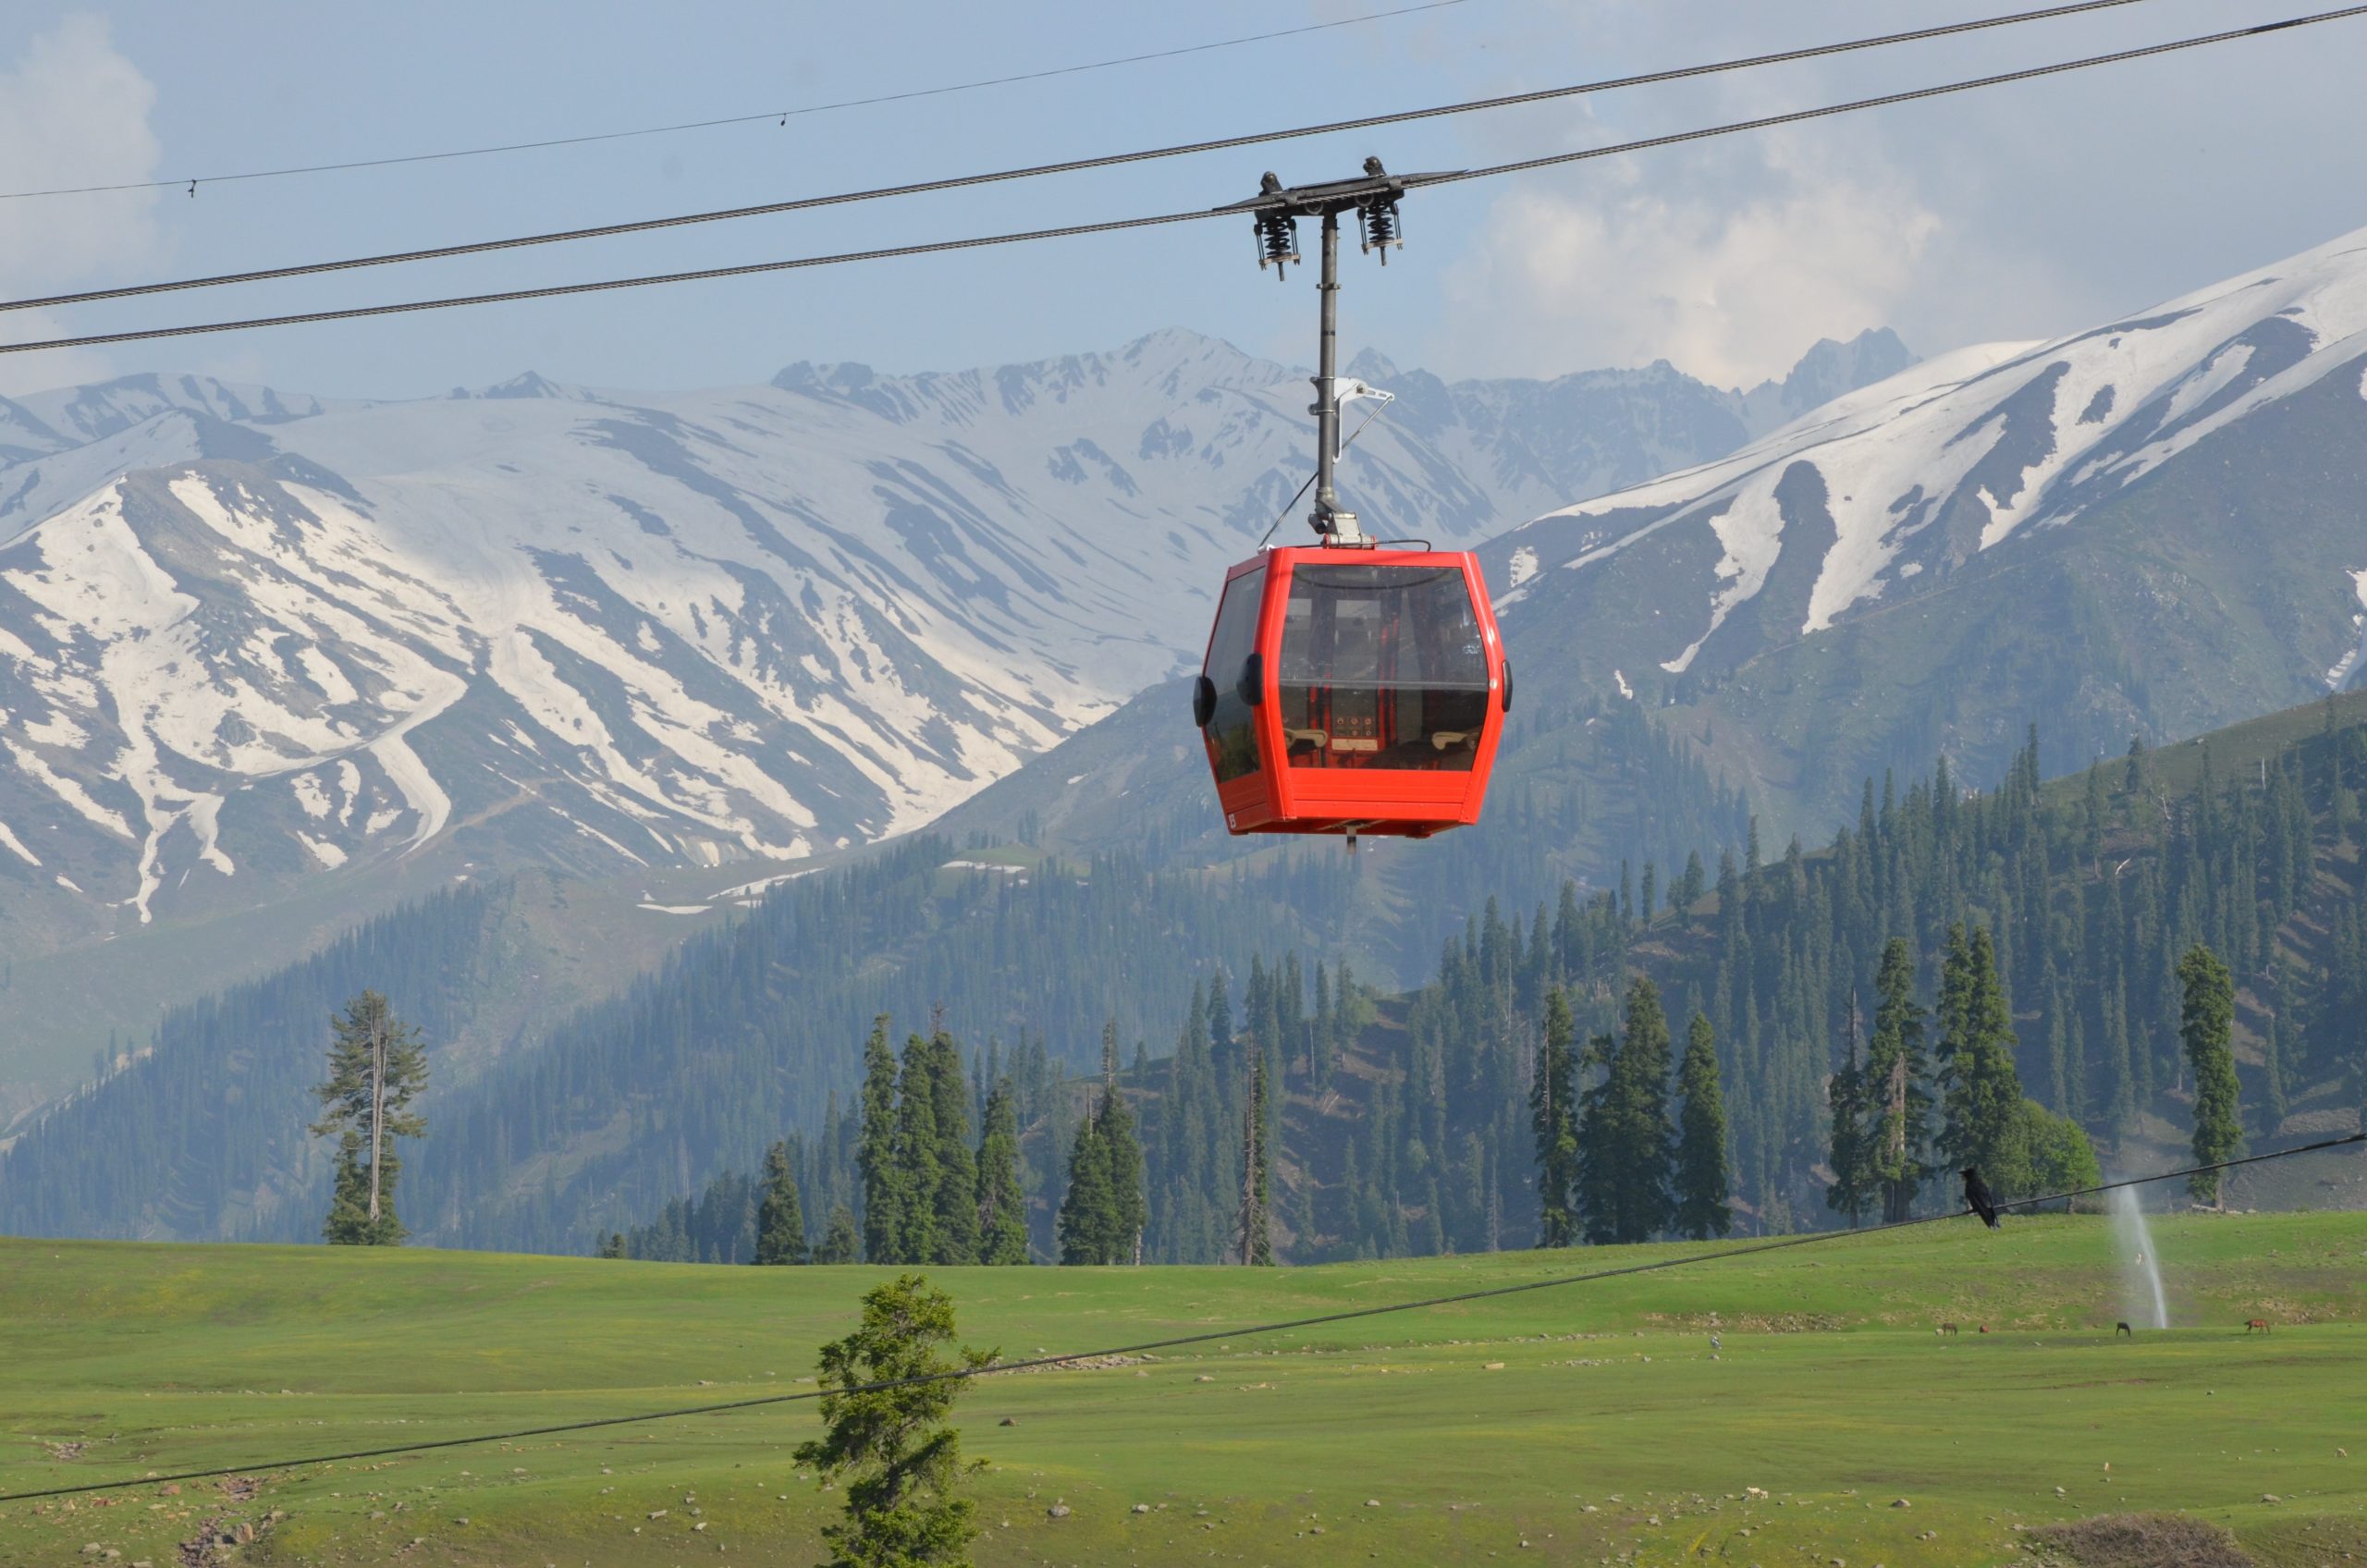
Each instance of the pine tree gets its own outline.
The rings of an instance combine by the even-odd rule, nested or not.
[[[888,1043],[889,1015],[877,1015],[865,1048],[865,1075],[863,1089],[857,1160],[862,1179],[864,1259],[876,1265],[906,1260],[902,1248],[906,1184],[897,1148],[897,1061]]]
[[[625,1238],[622,1233],[611,1231],[603,1235],[596,1253],[598,1258],[610,1260],[622,1259],[627,1256]]]
[[[799,1190],[790,1156],[789,1145],[778,1141],[768,1148],[764,1166],[761,1201],[757,1210],[753,1262],[766,1266],[799,1265],[807,1262],[808,1254]]]
[[[1882,1196],[1883,1221],[1895,1224],[1910,1217],[1914,1194],[1929,1175],[1925,1155],[1931,1101],[1923,1047],[1925,1013],[1916,998],[1913,952],[1906,938],[1894,937],[1884,946],[1876,980],[1876,1015],[1866,1066],[1877,1128],[1867,1165]]]
[[[976,1263],[979,1252],[979,1215],[975,1162],[969,1140],[968,1112],[971,1097],[959,1046],[940,1023],[932,1033],[927,1050],[929,1092],[933,1102],[929,1121],[936,1139],[929,1162],[935,1178],[930,1189],[930,1245],[924,1260],[941,1267]]]
[[[1863,1211],[1874,1194],[1876,1180],[1872,1165],[1872,1146],[1879,1134],[1871,1110],[1870,1079],[1859,1057],[1858,999],[1854,988],[1850,998],[1845,1065],[1830,1076],[1827,1094],[1829,1119],[1828,1158],[1834,1175],[1824,1193],[1828,1207],[1847,1216],[1852,1230],[1859,1224]]]
[[[1707,1017],[1697,1011],[1690,1022],[1687,1048],[1680,1067],[1679,1084],[1683,1096],[1677,1157],[1674,1230],[1696,1241],[1728,1235],[1733,1223],[1728,1200],[1732,1183],[1727,1154],[1728,1131],[1712,1028]]]
[[[895,1240],[895,1259],[916,1264],[935,1259],[938,1249],[938,1229],[942,1144],[938,1130],[937,1054],[931,1039],[914,1033],[906,1037],[898,1070],[893,1155],[901,1187],[901,1223]]]
[[[1620,1050],[1616,1037],[1607,1033],[1591,1036],[1579,1060],[1577,1174],[1574,1205],[1585,1242],[1593,1245],[1609,1244],[1618,1238],[1619,1133],[1613,1098],[1613,1079]]]
[[[814,1250],[811,1260],[816,1265],[838,1265],[856,1263],[862,1243],[854,1216],[845,1205],[833,1206],[822,1240]]]
[[[1567,1247],[1577,1240],[1576,1217],[1573,1207],[1578,1173],[1576,1028],[1565,992],[1559,986],[1548,992],[1542,1042],[1536,1065],[1531,1093],[1532,1127],[1535,1139],[1539,1214],[1539,1246]]]
[[[2197,943],[2177,966],[2183,995],[2180,1036],[2196,1080],[2192,1152],[2197,1164],[2216,1164],[2238,1157],[2244,1147],[2238,1084],[2232,1052],[2234,1001],[2232,978],[2226,967],[2209,948]],[[2198,1202],[2224,1206],[2223,1171],[2201,1171],[2189,1178],[2189,1192]]]
[[[313,1088],[325,1114],[311,1129],[314,1136],[338,1134],[339,1145],[332,1208],[323,1231],[332,1244],[399,1245],[407,1234],[395,1211],[394,1197],[400,1167],[393,1147],[395,1138],[424,1136],[425,1120],[407,1108],[426,1084],[426,1061],[420,1033],[395,1016],[385,995],[366,989],[333,1018],[328,1078]]]
[[[976,1199],[980,1242],[978,1262],[988,1265],[1024,1265],[1029,1261],[1026,1202],[1019,1170],[1019,1138],[1012,1085],[1005,1078],[990,1088],[983,1115],[983,1133],[976,1162]]]
[[[952,1302],[919,1275],[906,1274],[866,1293],[859,1329],[822,1348],[819,1364],[824,1437],[800,1444],[793,1457],[829,1482],[844,1481],[845,1516],[821,1532],[834,1551],[828,1568],[969,1568],[968,1544],[977,1534],[971,1501],[959,1494],[967,1468],[960,1461],[960,1433],[947,1419],[969,1380],[948,1376],[963,1366],[975,1370],[993,1361],[994,1352],[964,1349],[957,1363],[938,1351],[957,1334]]]
[[[1149,1216],[1144,1191],[1145,1160],[1133,1113],[1118,1085],[1117,1030],[1113,1020],[1105,1024],[1103,1042],[1103,1090],[1098,1130],[1106,1191],[1102,1249],[1106,1261],[1115,1265],[1141,1262],[1142,1238]]]
[[[1114,1260],[1106,1254],[1114,1209],[1107,1149],[1102,1139],[1098,1117],[1090,1107],[1079,1121],[1069,1158],[1067,1188],[1057,1218],[1063,1266],[1107,1265]]]
[[[1238,1222],[1239,1260],[1245,1266],[1273,1266],[1269,1202],[1270,1158],[1266,1137],[1268,1118],[1267,1082],[1262,1054],[1253,1060],[1251,1088],[1244,1114],[1243,1190]]]
[[[1612,1070],[1611,1096],[1614,1157],[1614,1240],[1625,1243],[1645,1242],[1669,1226],[1675,1135],[1667,1103],[1672,1067],[1672,1040],[1656,986],[1650,978],[1637,978],[1629,988],[1622,1042]]]
[[[2014,1055],[2017,1041],[1997,969],[1993,943],[1986,926],[1952,927],[1942,985],[1940,1052],[1944,1087],[1943,1143],[1956,1166],[1980,1169],[1992,1191],[2005,1197],[2029,1190],[2030,1164],[2022,1092]]]

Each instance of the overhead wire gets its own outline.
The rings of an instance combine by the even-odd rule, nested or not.
[[[969,81],[767,111],[663,125],[433,152],[245,171],[236,173],[0,192],[0,202],[188,187],[193,195],[197,187],[438,162],[644,138],[776,120],[785,127],[790,119],[847,109],[893,104],[1175,58],[1390,19],[1464,5],[1468,0],[1427,0],[1421,4],[1237,37]]]
[[[129,298],[475,255],[545,245],[570,243],[1035,178],[1474,113],[1802,61],[2125,6],[2147,0],[2079,0],[2069,4],[1853,40],[1478,100],[1088,157],[766,202],[390,252],[0,301],[0,312],[55,308]]]
[[[1232,212],[1196,210],[828,254],[424,300],[0,344],[0,355],[339,321],[712,280],[1101,234],[1238,215]],[[1426,183],[1441,185],[1612,157],[1956,94],[2185,51],[2367,15],[2367,4],[1951,82],[1441,175]],[[199,287],[211,280],[197,280],[175,287]],[[2090,4],[2122,3],[2128,0],[2089,0]],[[18,301],[5,308],[20,308],[38,301]]]
[[[251,1473],[398,1456],[787,1404],[1032,1370],[1281,1333],[1658,1272],[1903,1231],[1969,1217],[1967,1207],[1845,1231],[1810,1232],[1640,1263],[1274,1321],[1201,1331],[1131,1344],[966,1366],[911,1377],[460,1437],[0,1494],[3,1504]],[[1999,1211],[2027,1209],[2164,1182],[2218,1172],[2367,1143],[2367,1131],[2263,1153],[1994,1203]]]

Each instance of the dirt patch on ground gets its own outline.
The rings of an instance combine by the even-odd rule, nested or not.
[[[2254,1559],[2240,1549],[2228,1532],[2205,1521],[2179,1513],[2153,1513],[2099,1516],[2048,1527],[2036,1533],[2050,1559],[2081,1568],[2259,1568]]]

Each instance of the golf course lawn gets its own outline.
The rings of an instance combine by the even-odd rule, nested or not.
[[[1964,1565],[2024,1560],[2039,1526],[2091,1513],[2177,1509],[2228,1526],[2263,1564],[2367,1562],[2367,1214],[2164,1218],[2154,1231],[2177,1329],[2116,1336],[2125,1287],[2106,1221],[2084,1217],[2015,1219],[1994,1233],[1965,1221],[1267,1336],[1243,1335],[1125,1364],[986,1378],[957,1407],[976,1476],[981,1564],[1560,1562]],[[811,1404],[792,1403],[340,1464],[294,1463],[313,1455],[798,1391],[883,1269],[713,1268],[422,1251],[0,1241],[0,1493],[237,1464],[239,1482],[142,1483],[72,1499],[0,1502],[0,1565],[180,1563],[180,1543],[246,1522],[261,1533],[221,1562],[563,1566],[811,1562],[840,1497],[798,1474],[790,1452],[818,1427]],[[1556,1277],[1707,1249],[1674,1245],[1395,1261],[1311,1268],[939,1269],[967,1341],[1018,1358]]]

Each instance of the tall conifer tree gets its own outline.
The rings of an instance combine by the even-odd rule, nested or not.
[[[1029,1258],[1026,1200],[1019,1170],[1019,1139],[1012,1085],[1007,1078],[997,1081],[988,1092],[984,1113],[982,1138],[977,1157],[976,1183],[980,1264],[1000,1266],[1025,1264]]]
[[[394,1196],[401,1165],[394,1148],[395,1138],[424,1136],[425,1119],[409,1109],[410,1102],[425,1087],[427,1068],[420,1033],[396,1016],[384,995],[366,989],[331,1020],[332,1042],[328,1053],[329,1077],[312,1090],[323,1106],[323,1118],[310,1129],[315,1136],[337,1133],[339,1141],[331,1211],[324,1227],[325,1239],[335,1244],[399,1245],[408,1233],[394,1211]]]
[[[902,1051],[898,1078],[894,1157],[901,1190],[901,1220],[895,1244],[897,1261],[923,1264],[937,1256],[941,1145],[937,1125],[937,1057],[930,1039],[914,1033],[909,1035]]]
[[[808,1256],[800,1194],[786,1142],[776,1142],[768,1149],[764,1165],[761,1198],[756,1215],[754,1262],[758,1265],[774,1266],[804,1264]]]
[[[2244,1147],[2238,1084],[2232,1052],[2234,1001],[2232,978],[2226,967],[2209,948],[2197,943],[2180,961],[2177,973],[2182,987],[2181,1037],[2196,1083],[2192,1150],[2197,1164],[2216,1164],[2238,1157]],[[2204,1171],[2189,1178],[2189,1193],[2200,1202],[2223,1206],[2223,1171]]]
[[[1672,1211],[1671,1194],[1675,1136],[1667,1103],[1672,1070],[1672,1038],[1655,984],[1639,976],[1629,987],[1622,1043],[1611,1072],[1615,1162],[1613,1239],[1627,1243],[1645,1242],[1669,1226]]]
[[[2002,1196],[2016,1196],[2028,1189],[2030,1163],[2022,1090],[2014,1057],[2017,1040],[1997,970],[1993,944],[1986,927],[1951,929],[1947,960],[1943,974],[1941,1008],[1944,1128],[1943,1141],[1956,1165],[1979,1169],[1992,1191]]]
[[[1245,1266],[1271,1266],[1274,1262],[1271,1245],[1269,1202],[1270,1158],[1265,1133],[1268,1121],[1267,1084],[1262,1053],[1257,1053],[1251,1064],[1251,1090],[1244,1112],[1243,1192],[1238,1221],[1239,1260]]]
[[[1098,1127],[1107,1191],[1103,1251],[1108,1263],[1131,1264],[1140,1262],[1143,1236],[1149,1217],[1144,1189],[1144,1153],[1133,1113],[1119,1087],[1117,1029],[1114,1020],[1105,1023],[1103,1041],[1103,1094]]]
[[[1831,1075],[1828,1085],[1829,1165],[1834,1176],[1824,1194],[1829,1207],[1846,1216],[1855,1230],[1873,1195],[1875,1183],[1870,1149],[1878,1133],[1870,1124],[1874,1121],[1870,1076],[1860,1058],[1857,998],[1853,988],[1850,999],[1844,1066]]]
[[[1727,1156],[1728,1130],[1712,1027],[1705,1015],[1696,1012],[1690,1023],[1687,1047],[1678,1073],[1682,1098],[1676,1178],[1675,1231],[1693,1240],[1728,1235],[1733,1222],[1727,1199],[1733,1182]]]
[[[1924,1012],[1916,997],[1913,950],[1904,937],[1893,937],[1884,946],[1876,980],[1876,1012],[1865,1071],[1877,1128],[1868,1163],[1881,1196],[1883,1219],[1893,1224],[1909,1218],[1915,1193],[1929,1174],[1926,1160],[1931,1097],[1924,1049]]]
[[[968,1112],[972,1098],[960,1047],[939,1022],[928,1043],[928,1084],[932,1105],[934,1186],[930,1187],[932,1218],[929,1251],[921,1260],[937,1265],[962,1265],[978,1262],[979,1238],[976,1165],[969,1139]]]
[[[1607,1033],[1591,1036],[1579,1059],[1577,1106],[1577,1176],[1574,1207],[1585,1241],[1590,1245],[1609,1244],[1617,1239],[1618,1208],[1617,1187],[1620,1177],[1619,1133],[1613,1094],[1613,1080],[1620,1049],[1616,1036]],[[1475,1176],[1485,1162],[1475,1158]]]
[[[876,1264],[907,1261],[902,1246],[906,1184],[898,1152],[897,1061],[888,1043],[889,1015],[877,1015],[865,1048],[865,1075],[863,1089],[857,1160],[862,1182],[864,1260]]]
[[[1091,1106],[1078,1122],[1069,1158],[1067,1187],[1057,1219],[1063,1266],[1106,1265],[1113,1261],[1106,1252],[1112,1221],[1112,1201],[1107,1149],[1101,1137],[1098,1116]]]
[[[1576,1242],[1578,1231],[1575,1204],[1578,1170],[1577,1081],[1575,1024],[1564,991],[1557,986],[1547,994],[1542,1044],[1537,1060],[1531,1090],[1532,1130],[1535,1138],[1539,1213],[1539,1245],[1549,1248],[1566,1247]]]

